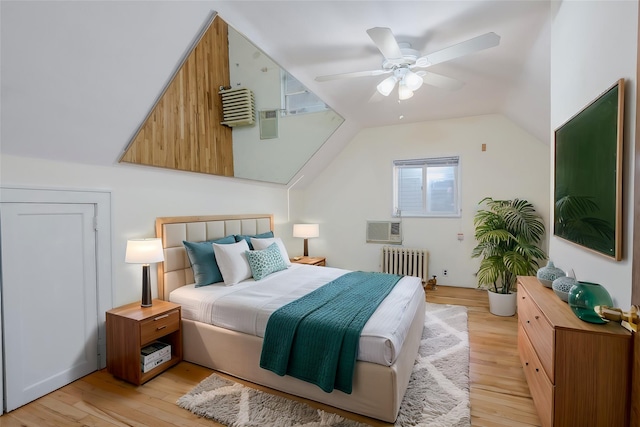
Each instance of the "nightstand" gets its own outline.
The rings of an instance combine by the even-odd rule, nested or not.
[[[139,302],[129,304],[110,310],[106,312],[106,332],[107,370],[114,376],[139,386],[182,360],[181,306],[173,303],[155,299],[151,307],[141,307]],[[141,362],[141,349],[154,341],[161,341],[171,345],[171,359],[147,372],[142,373]]]
[[[292,258],[290,260],[291,262],[296,263],[309,265],[320,266],[326,266],[326,258],[324,257],[313,257],[303,256],[298,259]]]

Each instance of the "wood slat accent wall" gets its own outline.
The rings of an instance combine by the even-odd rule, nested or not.
[[[222,115],[222,104],[218,87],[230,85],[228,43],[228,24],[216,16],[173,78],[119,161],[159,167],[226,176],[233,176],[233,153],[231,128],[221,125]]]

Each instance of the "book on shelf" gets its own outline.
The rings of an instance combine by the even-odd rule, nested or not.
[[[141,349],[141,353],[140,360],[142,366],[146,365],[154,361],[165,358],[168,355],[171,359],[171,345],[160,341],[156,341]]]
[[[141,361],[141,369],[143,373],[149,372],[151,370],[158,366],[171,360],[171,354],[169,353],[159,358],[143,363]]]

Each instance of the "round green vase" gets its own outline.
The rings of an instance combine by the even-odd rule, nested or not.
[[[572,286],[569,292],[568,301],[569,306],[579,319],[591,323],[601,324],[606,323],[595,311],[593,307],[602,305],[613,306],[611,297],[607,290],[602,285],[595,283],[579,281]]]

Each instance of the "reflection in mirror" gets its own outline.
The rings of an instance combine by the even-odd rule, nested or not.
[[[343,118],[332,110],[236,30],[228,26],[230,82],[231,88],[248,88],[253,92],[255,102],[256,124],[248,126],[235,126],[232,130],[233,143],[234,175],[241,178],[285,184],[289,182],[311,157],[343,122]]]
[[[193,48],[184,60],[126,148],[119,161],[145,165],[283,184],[287,184],[340,125],[343,119],[234,29],[218,16],[214,16],[208,24]],[[220,88],[225,88],[225,93],[219,93]],[[227,103],[223,109],[223,96]]]

